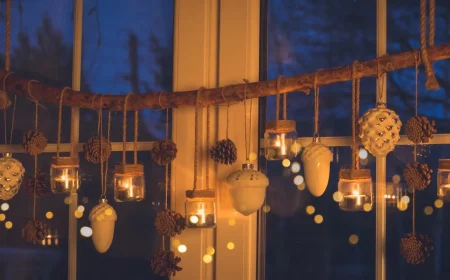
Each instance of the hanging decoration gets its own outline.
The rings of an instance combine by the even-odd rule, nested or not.
[[[62,107],[64,94],[70,88],[66,87],[60,92],[59,104],[58,121],[57,144],[57,150],[56,157],[53,157],[50,172],[50,176],[51,188],[54,194],[67,194],[73,191],[77,191],[79,187],[79,158],[74,157],[74,147],[73,138],[71,134],[71,146],[70,157],[60,157],[60,143],[61,139],[62,117]]]
[[[433,250],[433,244],[431,238],[424,234],[416,234],[415,220],[416,190],[423,190],[429,183],[429,175],[432,171],[426,165],[419,164],[417,161],[417,153],[416,144],[414,144],[413,152],[414,162],[412,166],[408,164],[403,174],[408,185],[408,186],[412,188],[412,232],[406,234],[400,241],[400,252],[405,259],[406,263],[415,265],[424,263]],[[415,83],[416,84],[415,91],[416,100],[415,109],[415,116],[418,117],[418,71],[419,73],[418,64],[419,66],[418,59],[416,56]]]
[[[197,176],[199,156],[198,154],[199,136],[199,108],[200,106],[199,101],[201,92],[204,88],[202,87],[198,89],[195,110],[195,132],[194,155],[194,176],[193,189],[186,191],[185,214],[186,222],[186,226],[190,228],[214,228],[216,225],[216,210],[215,197],[216,193],[214,189],[209,189],[209,159],[207,156],[206,165],[206,170],[205,174],[206,180],[206,189],[202,190],[197,190]],[[209,117],[210,119],[209,107],[207,107],[207,138],[209,138]],[[209,139],[207,139],[207,143],[209,143]]]
[[[427,26],[426,20],[427,4],[427,0],[420,0],[420,53],[423,60],[425,70],[426,74],[426,86],[427,90],[439,90],[439,84],[436,78],[434,70],[432,65],[428,57],[427,46],[426,34]],[[429,47],[434,47],[435,31],[435,0],[430,0],[429,3],[430,4],[429,11],[429,41],[428,43]]]
[[[158,250],[154,255],[151,261],[151,267],[153,271],[156,275],[163,276],[175,276],[177,271],[178,272],[182,270],[182,268],[178,266],[179,262],[181,261],[181,257],[176,257],[173,251],[166,251],[162,249],[158,249]]]
[[[155,141],[151,150],[151,156],[154,162],[161,166],[169,164],[176,158],[177,152],[178,151],[175,142],[171,139],[164,139],[166,140],[159,141]]]
[[[18,192],[24,176],[25,170],[22,164],[19,160],[12,158],[12,154],[5,151],[0,159],[0,200],[9,200],[15,196]],[[4,130],[5,144],[8,144],[7,139],[7,109],[11,103],[6,93],[6,78],[13,72],[9,72],[10,64],[10,32],[11,4],[11,0],[7,0],[6,20],[5,61],[5,70],[8,72],[3,79],[3,93],[0,93],[0,102],[2,106],[4,114]],[[13,113],[12,117],[9,144],[12,144],[12,139],[13,135],[17,96],[15,94],[14,98]]]
[[[134,164],[126,164],[126,139],[127,117],[127,106],[129,98],[133,93],[130,93],[126,95],[124,103],[123,120],[123,142],[122,163],[115,166],[114,175],[114,197],[117,202],[125,202],[142,201],[145,197],[145,187],[144,168],[142,164],[138,164],[137,159],[137,142],[138,130],[139,112],[135,110],[134,117]]]
[[[279,76],[276,86],[277,90],[276,101],[276,120],[270,120],[266,121],[264,138],[265,156],[267,160],[272,160],[291,159],[298,155],[299,150],[299,146],[297,142],[296,122],[292,120],[287,120],[287,93],[284,93],[283,98],[283,120],[279,120],[280,108],[280,89],[282,76]]]
[[[439,198],[447,202],[450,201],[450,159],[439,159],[439,163],[437,179],[437,194]]]
[[[306,185],[311,194],[319,198],[325,191],[328,185],[330,170],[330,164],[333,158],[333,155],[327,147],[321,143],[319,133],[319,98],[320,92],[319,87],[317,84],[317,73],[316,71],[314,86],[314,134],[313,141],[305,149],[302,154],[302,161],[304,165]]]
[[[406,123],[405,128],[406,134],[409,140],[410,140],[415,144],[428,143],[430,139],[433,139],[433,134],[437,132],[437,130],[435,127],[435,120],[430,121],[426,116],[416,116],[409,119]]]
[[[230,194],[233,207],[240,213],[246,216],[252,214],[260,209],[264,202],[267,188],[269,184],[269,179],[262,173],[254,169],[254,165],[250,163],[250,147],[252,130],[251,126],[252,122],[252,108],[253,100],[250,100],[249,125],[249,130],[247,130],[247,108],[246,101],[247,87],[244,93],[244,129],[245,145],[246,163],[242,165],[242,169],[234,172],[228,176],[227,181],[229,185]]]
[[[185,217],[181,214],[174,211],[168,209],[168,205],[169,175],[169,167],[170,159],[165,165],[165,198],[164,209],[157,214],[155,222],[155,226],[157,230],[160,234],[164,236],[173,237],[178,234],[180,234],[184,230],[186,226],[186,222]],[[170,109],[166,108],[166,120],[165,127],[166,133],[164,141],[169,141],[169,110]],[[164,244],[164,237],[162,242]]]
[[[103,145],[104,141],[98,141],[100,142],[98,159],[105,159],[105,165],[103,160],[99,160],[100,165],[101,189],[101,196],[97,205],[90,211],[89,220],[93,231],[92,235],[92,239],[94,246],[99,253],[105,253],[111,246],[114,236],[115,223],[117,220],[117,214],[113,207],[107,203],[106,195],[107,187],[108,157],[103,156],[104,149]],[[103,137],[103,114],[102,110],[103,104],[103,98],[101,96],[98,113],[98,135],[97,139],[102,139],[104,138],[106,143],[110,143],[111,115],[111,111],[108,112],[107,137],[108,138]]]
[[[49,182],[47,174],[40,172],[38,168],[38,154],[34,154],[34,176],[28,179],[27,182],[26,191],[33,196],[33,219],[28,221],[24,226],[23,231],[23,237],[27,243],[31,243],[37,245],[42,245],[42,241],[47,238],[50,233],[50,230],[45,222],[36,219],[37,205],[37,198],[46,195],[50,191],[49,187]],[[39,102],[33,98],[35,105],[35,125],[34,130],[38,132],[38,114]],[[30,90],[29,90],[31,98],[32,96]]]
[[[37,126],[38,120],[38,106],[35,109],[35,126],[34,130],[30,130],[23,135],[22,145],[27,153],[31,155],[36,155],[42,153],[45,149],[47,145],[47,139],[43,133],[37,130],[38,124]],[[32,82],[39,83],[35,80],[30,80],[27,85],[28,92],[32,100],[37,104],[38,102],[31,93],[30,87]]]
[[[407,164],[403,172],[403,176],[408,185],[416,190],[421,191],[428,187],[431,182],[431,173],[433,172],[426,163],[422,164],[416,161],[412,164]]]
[[[227,108],[226,113],[226,138],[219,141],[217,141],[216,145],[209,149],[209,155],[211,159],[218,163],[223,164],[229,165],[230,164],[234,164],[237,160],[237,149],[235,144],[229,137],[229,109],[230,105],[227,101],[224,95],[224,92],[227,87],[222,87],[222,96],[224,100],[227,104],[226,103]]]
[[[371,174],[369,169],[360,169],[359,164],[359,159],[358,146],[356,142],[356,132],[357,118],[359,115],[360,93],[360,80],[356,78],[356,68],[358,63],[356,60],[353,65],[352,97],[352,169],[341,169],[339,175],[340,179],[338,185],[338,191],[342,194],[343,198],[339,203],[340,209],[346,211],[362,211],[366,208],[372,208],[373,199],[373,195]]]

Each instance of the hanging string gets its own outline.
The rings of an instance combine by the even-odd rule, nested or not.
[[[283,120],[287,120],[287,94],[286,91],[283,95]],[[281,80],[283,77],[284,76],[279,76],[280,81],[279,84],[279,89],[281,86]]]
[[[123,120],[123,143],[122,160],[122,162],[125,166],[126,162],[126,140],[127,122],[127,110],[129,97],[134,93],[130,92],[125,97],[124,101]]]
[[[68,87],[64,87],[61,92],[60,95],[59,100],[58,119],[57,138],[57,148],[56,155],[57,153],[57,158],[59,158],[60,148],[61,135],[62,119],[62,108],[64,95],[66,90],[71,89]]]
[[[5,27],[6,31],[5,36],[5,69],[8,73],[10,70],[10,48],[11,42],[10,44],[11,32],[11,0],[7,0],[6,3],[6,10]]]
[[[436,10],[435,0],[429,0],[429,42],[429,47],[434,47],[435,43],[435,8]]]
[[[134,129],[134,164],[137,164],[137,149],[138,133],[139,115],[139,111],[135,111],[134,114],[134,122],[135,120]]]
[[[250,135],[248,138],[247,135],[248,131],[247,130],[247,108],[246,104],[247,96],[247,90],[249,81],[245,79],[244,80],[245,84],[244,93],[244,125],[245,133],[244,131],[245,143],[245,148],[246,162],[249,163],[250,161],[250,155],[249,157],[250,152],[251,135],[252,115],[252,107],[253,99],[251,99],[250,104],[250,112],[249,123],[250,121],[249,127],[250,131]],[[277,92],[279,92],[278,89],[278,85],[277,88]],[[279,84],[278,81],[277,84]]]
[[[5,144],[8,144],[7,139],[7,109],[6,107],[3,111],[4,115],[4,132]],[[5,76],[3,82],[3,91],[6,95],[6,80],[9,75],[13,73],[14,72],[8,72]],[[8,102],[10,101],[5,101]]]
[[[37,181],[38,161],[38,154],[34,155],[34,178],[33,199],[33,220],[36,220],[36,195]],[[30,87],[32,82],[38,82],[35,80],[30,80],[27,84],[27,89],[28,93],[35,103],[35,125],[34,127],[35,131],[38,131],[38,113],[39,103],[37,99],[35,99],[31,92],[31,88]]]
[[[439,89],[439,85],[437,79],[436,81],[435,73],[431,64],[428,58],[427,48],[426,31],[426,0],[420,0],[420,39],[421,49],[420,49],[423,60],[426,73],[427,80],[426,82],[426,86],[428,90],[435,90]],[[430,25],[430,36],[429,40],[434,44],[434,24],[433,22],[431,27]],[[433,20],[434,23],[434,10],[433,13],[433,17],[431,17],[431,8],[430,11],[430,24]],[[431,2],[430,5],[431,7]]]
[[[10,138],[9,144],[11,145],[12,143],[13,134],[15,121],[16,104],[17,102],[17,95],[14,95],[13,110],[11,125]],[[6,109],[5,112],[6,114]],[[5,119],[6,121],[6,116]]]
[[[197,92],[196,98],[195,113],[195,125],[194,129],[195,131],[194,150],[194,175],[193,190],[195,193],[197,186],[197,178],[198,158],[198,133],[199,111],[198,113],[199,107],[199,97],[204,88],[200,87]]]
[[[103,194],[106,198],[107,184],[107,177],[109,164],[109,160],[106,160],[106,163],[104,177],[104,187],[102,191],[103,191]],[[111,112],[109,109],[108,113],[108,117],[107,132],[107,137],[108,141],[106,142],[110,143],[111,127]]]
[[[100,154],[101,182],[101,197],[102,199],[106,198],[106,188],[104,172],[103,157],[103,134],[102,136],[103,128],[102,112],[103,102],[103,95],[101,95],[99,107],[98,112],[98,136],[100,143]],[[108,159],[105,160],[108,161]]]
[[[280,75],[277,80],[276,85],[276,93],[277,91],[276,98],[276,118],[277,122],[279,120],[280,100],[280,85],[282,76]],[[245,90],[243,91],[246,91],[247,87],[247,85],[245,85]],[[245,102],[245,99],[244,97],[244,101]],[[243,93],[246,94],[246,92]],[[246,104],[244,103],[244,105]]]
[[[207,119],[206,138],[206,146],[209,147],[210,139],[210,105],[208,105],[207,108]],[[206,178],[206,189],[210,189],[209,180],[209,156],[206,156]]]
[[[314,79],[314,136],[315,138],[319,136],[319,100],[320,90],[317,81],[318,70],[315,74]]]
[[[420,56],[415,55],[415,60],[415,115],[417,118],[418,114],[418,80],[419,68]],[[412,189],[413,196],[413,200],[412,219],[412,231],[414,235],[415,233],[415,211],[416,197],[415,188]],[[413,149],[413,154],[414,162],[418,161],[417,160],[417,148],[416,144],[414,144]]]
[[[229,139],[229,109],[230,105],[226,98],[225,97],[224,93],[227,86],[224,86],[221,92],[223,100],[227,103],[226,116],[226,139]]]
[[[359,79],[356,78],[357,68],[359,62],[358,61],[354,61],[352,69],[352,161],[353,169],[358,170],[359,168],[359,160],[356,141],[356,127],[357,117],[359,114],[359,89],[360,91]]]
[[[165,209],[168,209],[168,198],[169,180],[169,164],[166,164],[165,167]],[[164,139],[168,140],[169,136],[169,110],[167,107],[166,112],[166,121],[165,125],[166,131],[166,138]],[[164,239],[164,234],[163,237]]]

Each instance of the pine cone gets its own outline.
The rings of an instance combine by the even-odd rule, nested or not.
[[[409,140],[416,144],[424,143],[428,143],[433,137],[433,133],[437,133],[437,129],[435,127],[435,121],[429,121],[427,117],[423,116],[416,116],[409,119],[406,124],[406,133]]]
[[[171,276],[169,275],[175,276],[177,272],[183,269],[177,265],[181,261],[181,257],[175,257],[174,251],[166,251],[159,249],[154,255],[151,261],[151,267],[155,275],[164,276]]]
[[[85,152],[85,158],[90,162],[95,163],[99,163],[102,161],[106,161],[110,156],[112,147],[111,146],[111,142],[106,138],[102,136],[102,154],[101,156],[100,147],[100,137],[98,136],[93,136],[95,137],[90,137],[87,142],[83,146],[83,148]]]
[[[412,187],[417,190],[424,190],[431,182],[431,174],[433,171],[429,168],[427,164],[419,164],[418,162],[414,162],[412,165],[408,164],[407,165],[403,172],[403,175],[408,186]]]
[[[409,233],[403,238],[401,238],[400,249],[402,255],[404,256],[406,263],[415,265],[424,263],[427,257],[429,257],[434,248],[433,247],[432,240],[426,235]]]
[[[29,220],[25,225],[23,229],[23,236],[25,240],[27,243],[31,243],[37,245],[41,244],[42,240],[49,234],[49,230],[47,226],[44,222],[36,220]]]
[[[155,226],[159,233],[163,235],[174,237],[176,234],[180,234],[184,230],[186,225],[185,222],[185,218],[180,214],[168,209],[164,209],[156,215]]]
[[[154,142],[151,152],[152,159],[159,165],[165,165],[170,163],[176,158],[177,150],[176,144],[170,139],[167,140],[157,141]]]
[[[28,154],[33,155],[37,155],[43,152],[47,145],[47,140],[43,133],[37,131],[31,130],[30,130],[24,134],[23,137],[22,145]]]
[[[50,193],[51,193],[49,175],[45,173],[40,170],[37,171],[37,176],[36,178],[32,176],[28,177],[28,178],[25,184],[25,190],[28,195],[33,196],[35,192],[37,198],[38,197],[43,197]],[[35,183],[36,180],[36,191],[34,191]]]
[[[226,165],[235,163],[237,159],[237,149],[234,143],[234,142],[227,138],[222,140],[218,141],[215,146],[211,147],[209,151],[209,156],[217,162],[222,164],[226,164]]]

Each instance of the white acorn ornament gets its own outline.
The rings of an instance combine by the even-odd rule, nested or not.
[[[390,152],[394,150],[395,146],[400,138],[400,131],[402,123],[398,115],[392,110],[387,108],[385,103],[378,103],[376,108],[369,109],[359,120],[358,122],[360,126],[359,132],[359,136],[364,147],[375,157],[384,157]]]
[[[306,185],[311,194],[319,198],[325,191],[327,187],[329,179],[330,169],[330,164],[333,158],[332,152],[324,145],[320,141],[320,137],[314,137],[313,142],[307,146],[303,152],[302,156],[302,160],[304,167],[305,172],[304,173],[306,181]]]
[[[116,212],[112,206],[108,204],[106,199],[102,198],[99,203],[91,211],[89,217],[91,223],[91,227],[93,232],[92,237],[93,243],[96,249],[100,253],[105,253],[110,247],[113,241],[115,224],[117,217]]]
[[[242,169],[235,172],[228,176],[227,181],[228,183],[233,206],[237,211],[246,216],[247,216],[255,212],[261,207],[264,202],[266,193],[266,189],[269,184],[268,178],[262,173],[254,169],[253,164],[247,163],[242,165]]]
[[[13,198],[18,192],[24,176],[25,170],[22,164],[19,160],[12,158],[12,153],[4,153],[0,160],[0,200],[9,200]]]

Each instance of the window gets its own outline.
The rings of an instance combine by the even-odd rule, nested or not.
[[[172,90],[173,30],[174,1],[147,2],[143,1],[122,2],[124,1],[85,1],[83,11],[82,90],[99,93],[126,94],[131,91],[137,94],[148,91],[168,91]],[[107,195],[108,201],[116,210],[118,217],[115,227],[114,241],[109,251],[103,254],[96,252],[91,239],[80,235],[80,227],[89,226],[89,212],[97,203],[100,196],[100,167],[86,161],[81,149],[79,154],[81,181],[78,203],[84,207],[84,213],[77,221],[77,279],[96,279],[100,276],[110,279],[156,279],[151,270],[149,261],[155,250],[161,246],[161,237],[154,227],[155,214],[164,207],[165,185],[164,169],[152,161],[149,152],[153,141],[165,138],[166,110],[144,110],[139,113],[139,147],[138,160],[145,168],[147,197],[142,203],[116,203],[113,198],[112,185],[112,171],[115,164],[121,161],[122,142],[122,112],[112,112],[111,139],[113,143],[113,152],[109,160],[108,186]],[[73,23],[73,1],[46,0],[38,2],[24,0],[12,2],[12,71],[20,75],[58,86],[70,86],[72,79]],[[20,280],[36,276],[43,279],[68,279],[68,222],[75,219],[74,213],[69,213],[68,201],[64,196],[50,195],[38,200],[36,217],[49,224],[53,234],[58,236],[58,245],[53,238],[51,245],[43,246],[26,244],[22,237],[22,225],[33,216],[32,198],[26,194],[24,185],[18,195],[8,202],[10,209],[0,212],[6,216],[5,221],[0,221],[0,278]],[[12,145],[1,146],[17,152],[13,156],[22,162],[26,170],[25,177],[32,176],[34,168],[34,158],[26,154],[20,146],[22,136],[34,123],[34,102],[18,97],[15,125]],[[39,130],[44,133],[52,145],[39,158],[39,168],[48,173],[55,148],[58,109],[56,105],[42,104],[39,110]],[[97,112],[89,109],[80,109],[80,143],[97,134]],[[63,118],[62,143],[70,143],[70,107],[63,107]],[[129,143],[133,141],[134,114],[129,113],[127,134]],[[104,136],[106,134],[107,112],[103,111]],[[1,1],[1,17],[4,18],[5,1]],[[4,62],[4,45],[0,49],[2,62]],[[6,221],[12,222],[12,229],[6,229]],[[10,108],[7,119],[11,120],[12,112]],[[51,220],[46,217],[48,212],[52,213]],[[130,161],[132,156],[131,151],[127,156]]]
[[[349,163],[350,129],[351,119],[350,100],[351,84],[347,82],[321,87],[320,104],[320,134],[325,140],[334,154],[329,183],[326,192],[319,199],[311,196],[305,187],[302,177],[295,182],[295,177],[302,174],[302,164],[299,157],[291,161],[289,167],[284,167],[281,162],[266,162],[265,167],[270,180],[264,211],[265,251],[265,279],[296,278],[300,273],[303,279],[375,279],[375,204],[371,212],[350,213],[340,211],[332,196],[337,189],[339,168]],[[275,79],[280,75],[288,76],[351,64],[354,59],[365,60],[376,57],[376,1],[316,1],[300,0],[278,1],[268,0],[267,27],[268,34],[267,67],[264,71],[268,79]],[[426,274],[429,279],[446,279],[450,273],[444,264],[448,258],[447,249],[445,208],[436,197],[436,175],[438,167],[438,158],[447,158],[448,128],[447,122],[448,60],[433,63],[441,88],[438,92],[426,92],[422,66],[419,76],[419,114],[435,120],[439,135],[428,145],[418,146],[418,160],[434,170],[431,184],[425,191],[417,193],[416,216],[416,230],[431,237],[434,241],[434,251],[425,264],[413,268],[405,263],[399,252],[400,239],[411,230],[412,210],[411,201],[405,206],[387,204],[386,252],[386,279],[422,279]],[[387,8],[387,53],[398,53],[420,48],[419,35],[419,3],[403,0],[389,0]],[[387,94],[388,106],[399,114],[403,124],[414,115],[415,103],[415,69],[411,68],[389,73],[387,77]],[[403,140],[387,158],[386,170],[375,170],[375,158],[370,155],[360,162],[372,171],[373,182],[376,172],[386,171],[386,180],[388,193],[393,186],[401,186],[406,201],[412,200],[411,190],[406,187],[402,174],[406,164],[413,161],[413,146]],[[288,94],[288,119],[296,120],[300,143],[308,144],[313,133],[313,96],[312,92],[308,97],[303,94]],[[447,1],[436,0],[436,46],[447,41],[449,33],[448,14],[450,5]],[[361,80],[361,113],[375,105],[376,81],[370,78]],[[274,98],[269,96],[266,100],[264,113],[270,119],[274,119]],[[316,214],[323,215],[323,222],[317,225]],[[301,168],[296,172],[298,162]]]

